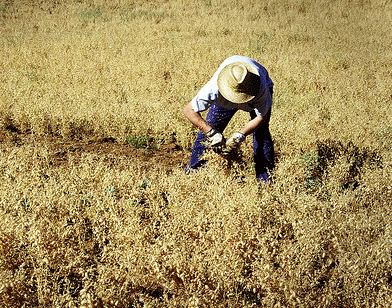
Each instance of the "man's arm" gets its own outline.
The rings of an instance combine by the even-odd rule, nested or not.
[[[223,155],[229,155],[234,151],[238,149],[243,141],[244,141],[246,136],[252,133],[261,125],[262,125],[265,120],[265,117],[261,117],[257,116],[251,120],[241,129],[239,133],[234,133],[232,137],[227,141],[226,146],[223,151]]]
[[[185,107],[183,112],[186,117],[191,123],[197,127],[206,134],[208,132],[212,129],[212,126],[211,126],[201,117],[199,113],[198,113],[193,110],[191,102],[189,102]]]
[[[252,133],[265,121],[265,117],[261,117],[257,116],[256,117],[248,122],[239,132],[245,136],[246,136]]]
[[[191,102],[185,106],[184,111],[185,115],[191,123],[200,129],[206,136],[210,146],[215,153],[221,153],[225,145],[225,139],[221,133],[216,130],[210,125],[201,117],[199,113],[198,113],[193,110]]]

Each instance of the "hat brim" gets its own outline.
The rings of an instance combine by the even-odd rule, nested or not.
[[[256,68],[252,65],[248,63],[244,62],[235,62],[229,64],[222,69],[218,76],[218,81],[217,79],[218,87],[219,91],[225,99],[233,103],[238,104],[242,104],[250,101],[257,96],[260,87],[259,84],[260,80],[260,76]],[[251,74],[253,78],[257,79],[258,83],[255,83],[255,89],[249,93],[235,91],[227,82],[230,73],[233,66],[240,65],[244,65]]]

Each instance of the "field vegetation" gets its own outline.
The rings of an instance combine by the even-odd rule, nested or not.
[[[388,0],[106,0],[14,0],[0,0],[0,307],[392,307],[392,140],[392,2]],[[225,59],[235,54],[252,57],[265,66],[275,84],[270,128],[276,148],[276,167],[271,185],[259,185],[255,180],[252,158],[252,138],[246,138],[238,157],[227,159],[212,153],[207,169],[187,177],[184,171],[197,130],[188,123],[181,111]],[[249,116],[239,111],[224,133],[227,137],[242,126]]]

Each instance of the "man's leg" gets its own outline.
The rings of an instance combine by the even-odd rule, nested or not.
[[[260,181],[267,182],[271,180],[269,173],[273,170],[274,166],[274,148],[271,136],[269,129],[269,122],[271,113],[270,109],[267,114],[264,122],[253,134],[254,161],[255,161],[256,176]],[[253,112],[251,112],[251,118],[253,118],[257,115]]]
[[[225,109],[221,107],[214,103],[209,110],[206,118],[206,122],[219,132],[222,133],[232,117],[236,113],[237,109]],[[209,151],[209,147],[204,144],[206,138],[204,133],[201,131],[199,131],[193,146],[192,151],[190,162],[186,167],[186,173],[190,173],[191,171],[195,171],[203,167],[208,161],[201,158],[208,149]]]

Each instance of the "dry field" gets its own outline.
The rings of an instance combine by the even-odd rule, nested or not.
[[[0,307],[392,307],[392,115],[392,0],[386,0],[92,0],[0,0]],[[230,161],[211,153],[209,168],[190,176],[183,174],[196,132],[183,116],[182,109],[210,77],[224,59],[235,53],[251,57],[264,64],[275,84],[271,128],[277,154],[273,185],[259,186],[254,179],[251,137],[247,138],[238,157]],[[239,112],[224,133],[227,137],[247,121],[249,115]]]

